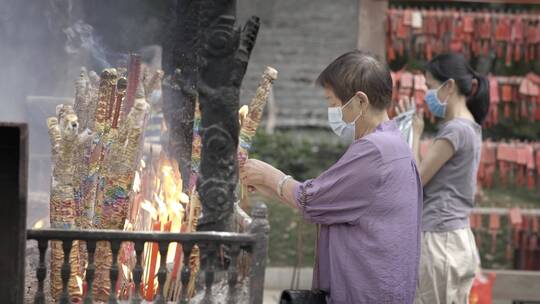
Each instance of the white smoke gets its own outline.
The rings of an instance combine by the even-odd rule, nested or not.
[[[90,25],[82,20],[78,20],[72,25],[63,30],[66,36],[65,51],[69,54],[77,54],[84,50],[88,51],[92,58],[96,60],[100,69],[111,67],[106,57],[106,52],[105,47],[101,44],[99,39],[94,36],[94,28]]]

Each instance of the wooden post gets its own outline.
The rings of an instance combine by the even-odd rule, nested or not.
[[[385,26],[387,15],[386,17],[389,0],[358,0],[358,33],[357,48],[360,50],[367,51],[378,57],[379,60],[384,61],[386,60],[385,43],[386,39]]]
[[[0,123],[0,199],[2,210],[0,214],[0,238],[2,242],[0,249],[0,272],[3,276],[0,280],[0,298],[3,303],[23,303],[24,293],[26,230],[27,179],[28,153],[28,133],[26,124],[12,123]]]

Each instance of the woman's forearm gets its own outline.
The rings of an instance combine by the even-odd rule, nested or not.
[[[295,200],[294,189],[300,183],[290,178],[288,179],[281,185],[282,189],[281,197],[278,192],[278,188],[280,187],[280,183],[282,182],[286,175],[280,171],[277,170],[268,178],[265,186],[273,193],[272,197],[276,198],[291,207],[296,209],[297,205]]]
[[[266,185],[257,185],[255,188],[255,190],[264,196],[272,200],[277,201],[281,201],[281,199],[278,195],[276,190],[270,187],[265,184]]]
[[[421,136],[419,134],[415,134],[413,137],[413,145],[412,149],[413,151],[413,155],[418,167],[420,167],[421,162],[420,149],[420,140]]]
[[[295,190],[298,184],[301,184],[297,181],[292,179],[288,179],[285,183],[283,187],[283,194],[282,201],[291,207],[295,209],[298,209],[298,204],[297,206],[295,195]]]

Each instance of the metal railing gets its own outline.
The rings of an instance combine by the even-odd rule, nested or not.
[[[83,303],[93,303],[92,289],[95,271],[94,257],[97,241],[109,241],[112,254],[112,264],[110,270],[110,290],[109,303],[119,303],[115,291],[119,270],[117,258],[123,242],[132,242],[136,257],[136,264],[133,270],[133,280],[134,286],[140,286],[143,273],[142,256],[145,243],[157,243],[159,252],[162,257],[166,256],[169,244],[175,242],[182,245],[184,257],[189,257],[195,245],[200,246],[202,251],[206,258],[204,270],[204,292],[203,303],[211,303],[214,296],[212,290],[215,279],[215,267],[218,261],[220,248],[227,245],[229,262],[227,269],[227,303],[241,303],[237,292],[239,272],[238,261],[241,252],[245,252],[251,256],[249,275],[248,301],[255,304],[262,303],[263,297],[265,268],[267,252],[269,227],[267,219],[267,210],[265,204],[259,204],[252,210],[252,218],[246,218],[245,214],[237,215],[237,220],[243,217],[242,223],[249,223],[245,233],[217,232],[176,233],[158,232],[134,232],[107,230],[72,230],[50,229],[33,229],[27,230],[27,240],[37,240],[39,252],[39,264],[36,270],[38,285],[34,299],[34,303],[46,303],[44,288],[44,283],[47,273],[45,258],[48,247],[49,241],[56,240],[61,241],[64,254],[63,264],[61,268],[62,292],[59,303],[70,303],[68,283],[70,278],[71,268],[69,258],[73,241],[85,241],[88,255],[88,263],[84,280],[87,285],[87,292],[84,296]],[[187,293],[187,286],[191,276],[189,259],[185,258],[183,262],[180,277],[182,288],[178,303],[189,303],[190,299]],[[168,271],[165,258],[161,257],[157,276],[160,287],[164,286]],[[130,303],[141,303],[142,299],[138,288],[133,288]],[[159,288],[153,303],[166,303],[163,288]]]

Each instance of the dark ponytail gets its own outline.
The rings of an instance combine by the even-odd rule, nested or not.
[[[488,113],[490,101],[489,94],[489,82],[487,78],[480,75],[471,68],[462,54],[451,53],[439,55],[432,59],[426,66],[426,71],[429,71],[436,80],[443,82],[449,79],[453,79],[458,87],[460,94],[466,96],[466,105],[469,110],[478,124],[482,124]],[[476,87],[473,86],[473,81],[477,83]]]

